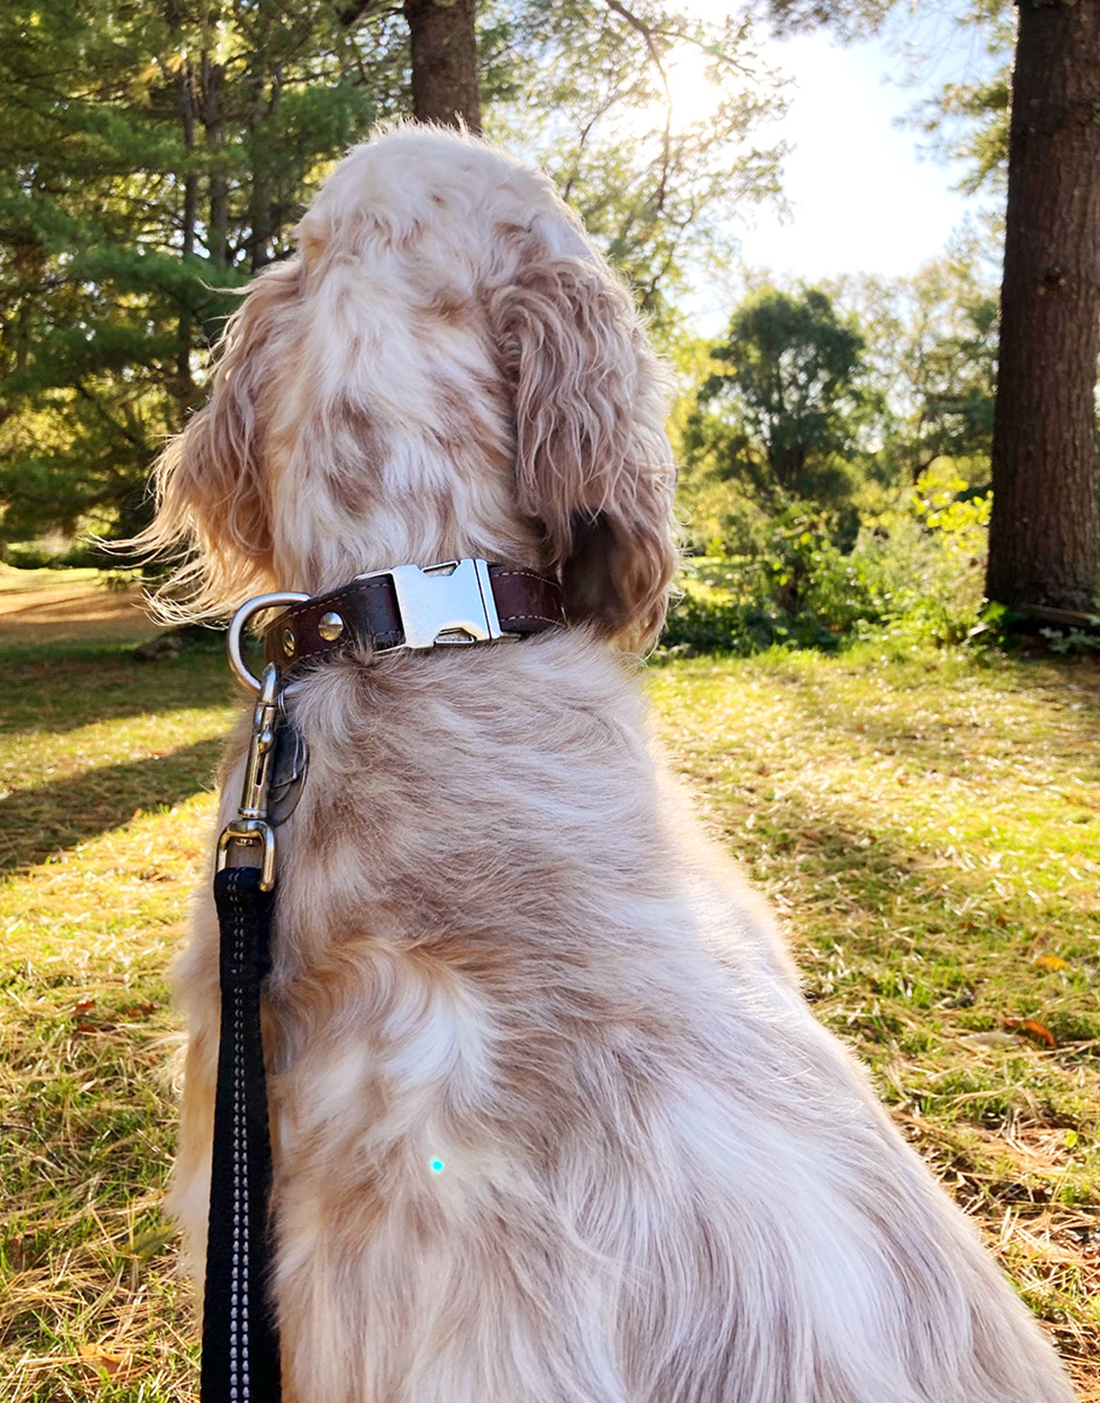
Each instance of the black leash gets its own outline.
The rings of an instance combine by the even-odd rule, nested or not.
[[[272,1169],[260,1016],[261,983],[270,968],[269,936],[275,891],[263,889],[261,868],[228,866],[215,875],[214,892],[220,927],[221,1032],[218,1067],[204,1305],[201,1384],[201,1403],[278,1403],[281,1388],[278,1338],[268,1279],[272,1257],[268,1213]]]
[[[274,828],[268,820],[268,805],[279,733],[280,705],[277,668],[269,667],[255,709],[240,811],[219,837],[214,893],[219,922],[221,1015],[205,1283],[201,1379],[201,1403],[279,1403],[281,1388],[279,1344],[270,1286],[272,1251],[269,1211],[272,1165],[261,1027],[261,988],[271,966],[270,937],[274,899],[275,867]],[[257,853],[261,866],[230,865],[231,856]]]

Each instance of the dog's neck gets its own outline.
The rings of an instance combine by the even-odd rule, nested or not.
[[[354,930],[400,943],[429,931],[464,932],[477,944],[491,932],[509,931],[510,960],[543,960],[546,929],[555,929],[556,952],[566,960],[585,926],[586,894],[594,883],[629,895],[646,886],[657,906],[674,898],[652,763],[646,751],[640,697],[627,668],[584,627],[550,631],[535,639],[491,647],[388,654],[365,666],[350,660],[312,669],[288,694],[288,711],[310,746],[310,771],[299,807],[287,824],[281,873],[286,906],[286,971],[311,964]],[[623,928],[604,937],[626,957],[638,932],[624,916]],[[578,824],[576,815],[612,815],[595,831]],[[354,874],[354,896],[330,876]]]
[[[273,526],[272,587],[315,594],[333,590],[358,575],[410,562],[425,568],[438,561],[475,557],[538,569],[546,568],[544,530],[540,523],[520,515],[516,507],[514,448],[503,428],[495,438],[485,427],[467,443],[441,443],[436,432],[414,423],[400,433],[392,429],[378,448],[339,451],[337,443],[319,461],[307,452],[307,432],[299,427],[286,455],[274,454],[271,510]]]

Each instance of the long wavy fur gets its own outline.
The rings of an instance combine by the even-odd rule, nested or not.
[[[230,325],[208,406],[163,457],[153,544],[198,543],[200,584],[184,612],[222,612],[258,587],[328,590],[363,570],[474,554],[561,573],[575,626],[520,643],[331,661],[292,684],[285,703],[312,757],[302,800],[281,832],[274,967],[265,1008],[275,1160],[276,1292],[288,1403],[1067,1403],[1071,1396],[1051,1348],[986,1256],[974,1231],[883,1114],[855,1060],[813,1020],[767,912],[687,816],[651,758],[636,678],[622,655],[656,637],[676,559],[661,373],[626,294],[545,179],[471,138],[407,127],[351,152],[301,221],[298,256],[259,277]],[[171,1193],[195,1274],[203,1269],[218,1018],[216,919],[204,890],[176,982],[190,1029],[180,1146]],[[243,763],[246,716],[226,757],[220,823],[232,815]]]

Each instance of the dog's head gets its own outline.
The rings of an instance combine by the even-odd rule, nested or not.
[[[209,404],[164,452],[158,468],[159,513],[145,540],[158,549],[188,537],[200,547],[193,614],[221,612],[261,589],[331,589],[362,570],[470,554],[558,571],[571,616],[632,647],[645,647],[659,631],[675,562],[671,510],[674,475],[665,434],[663,380],[630,298],[547,180],[473,138],[410,125],[353,150],[331,175],[299,226],[299,254],[260,273],[224,331]]]

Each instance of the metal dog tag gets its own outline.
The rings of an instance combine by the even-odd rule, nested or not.
[[[308,753],[305,740],[300,731],[287,719],[279,727],[268,797],[267,822],[274,827],[280,825],[290,816],[299,801],[308,767]]]

